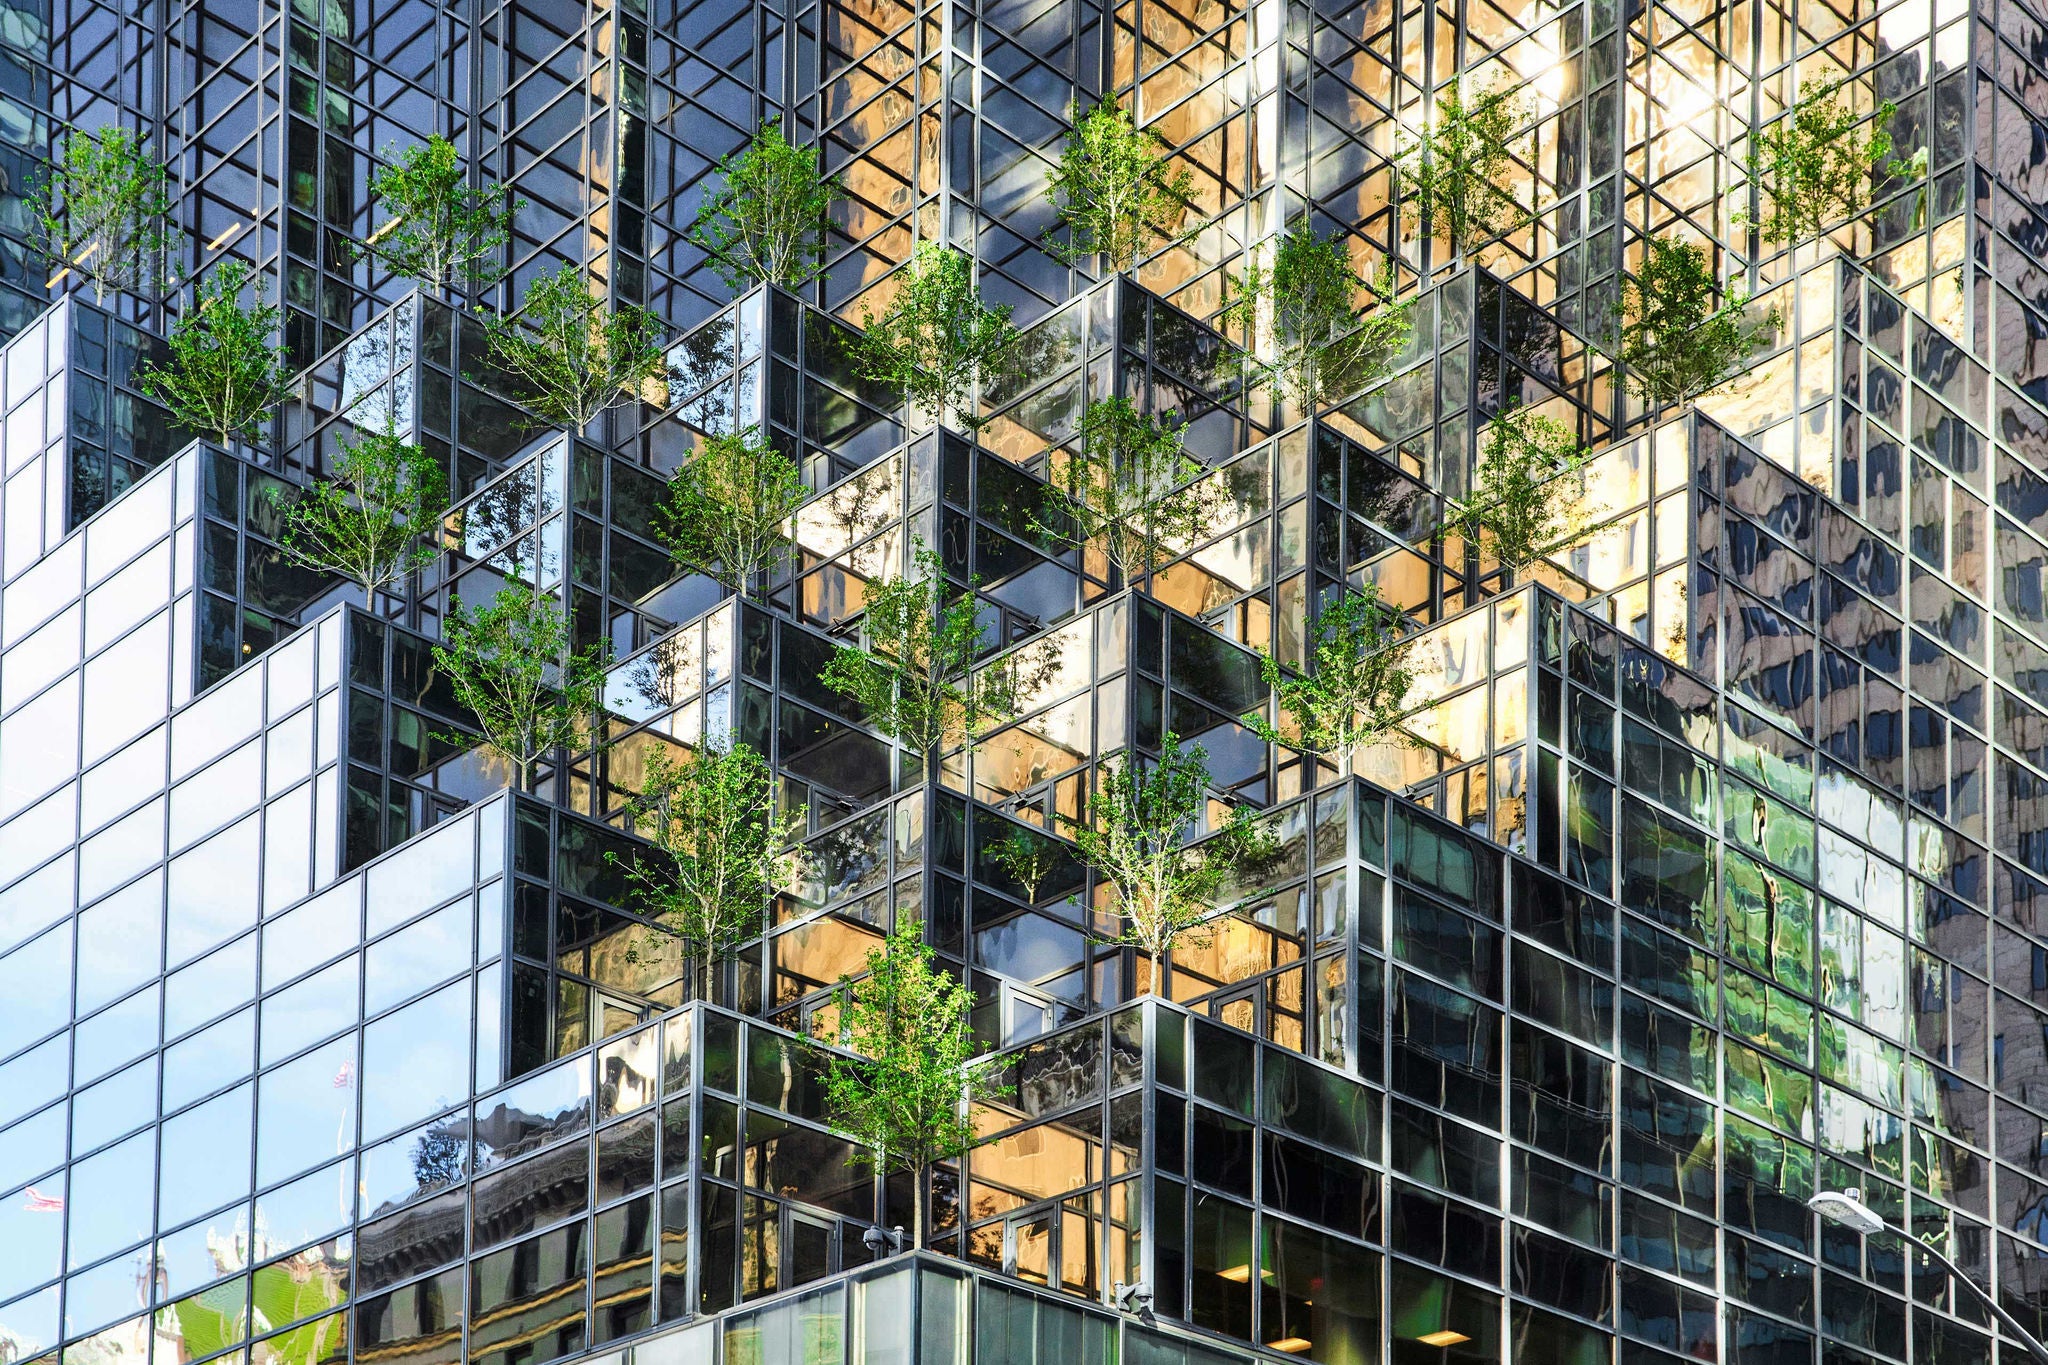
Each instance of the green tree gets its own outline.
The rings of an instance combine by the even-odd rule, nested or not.
[[[976,604],[971,591],[951,599],[940,557],[922,546],[914,557],[920,576],[877,580],[868,585],[862,624],[867,646],[841,646],[822,673],[824,683],[857,702],[874,725],[925,761],[948,741],[970,742],[980,725],[1009,711],[1011,690],[992,668],[977,676],[973,670],[981,635]]]
[[[437,667],[446,673],[459,701],[475,716],[485,744],[513,767],[519,790],[531,788],[537,762],[555,749],[577,743],[592,725],[603,691],[605,652],[599,645],[572,653],[569,623],[560,608],[528,587],[514,584],[501,590],[492,603],[471,613],[459,599],[451,600],[443,626],[444,644],[432,648]]]
[[[1050,173],[1046,192],[1068,232],[1066,243],[1050,242],[1052,252],[1070,264],[1100,253],[1117,273],[1128,271],[1155,243],[1176,241],[1181,220],[1194,205],[1192,172],[1170,164],[1170,147],[1154,130],[1136,128],[1129,113],[1107,96],[1084,114],[1077,105],[1069,113],[1073,125],[1064,142],[1059,163]]]
[[[627,806],[635,830],[654,845],[635,860],[615,859],[623,868],[636,908],[683,940],[698,971],[697,998],[708,998],[716,965],[760,929],[770,900],[793,883],[802,861],[791,845],[804,829],[805,811],[776,813],[773,775],[764,757],[744,743],[724,748],[708,745],[678,762],[659,749],[648,759],[643,788]]]
[[[823,1083],[828,1120],[862,1144],[855,1159],[885,1174],[902,1170],[913,1180],[913,1246],[923,1248],[928,1234],[927,1188],[931,1166],[964,1154],[976,1137],[968,1106],[1002,1097],[1007,1091],[990,1069],[971,1065],[982,1052],[971,1031],[972,992],[937,962],[917,920],[899,911],[896,926],[881,946],[868,952],[864,977],[841,980],[836,992],[838,1042],[856,1056],[830,1056]]]
[[[194,306],[180,316],[167,341],[168,355],[163,363],[146,365],[137,377],[141,388],[187,429],[212,437],[224,447],[241,438],[254,442],[273,409],[290,395],[289,370],[282,350],[272,342],[279,323],[279,308],[265,301],[260,283],[255,290],[256,306],[244,308],[239,297],[255,273],[247,264],[235,259],[220,266],[200,289]]]
[[[1519,225],[1529,214],[1510,189],[1515,179],[1511,145],[1516,128],[1530,116],[1527,101],[1514,91],[1499,85],[1468,100],[1454,85],[1437,99],[1433,125],[1425,136],[1413,142],[1397,162],[1397,179],[1412,219],[1427,223],[1431,231],[1448,239],[1460,252],[1470,252]]]
[[[1875,110],[1869,136],[1857,136],[1863,118],[1841,97],[1843,83],[1836,83],[1802,97],[1785,116],[1753,137],[1747,160],[1748,178],[1764,209],[1757,226],[1765,241],[1795,244],[1819,235],[1829,224],[1863,213],[1872,197],[1873,175],[1904,174],[1917,163],[1889,160],[1894,143],[1886,126],[1896,112],[1896,105],[1886,101]]]
[[[1062,858],[1059,844],[1046,834],[1016,825],[988,848],[989,855],[1000,868],[1016,879],[1028,903],[1035,905],[1038,899],[1038,889],[1059,868]]]
[[[1747,314],[1748,296],[1734,290],[1721,302],[1719,286],[1705,251],[1699,245],[1670,238],[1645,238],[1643,263],[1637,277],[1624,281],[1622,301],[1618,307],[1619,355],[1632,388],[1652,411],[1694,397],[1726,379],[1780,324],[1776,308],[1754,321]]]
[[[432,558],[437,549],[427,538],[430,529],[447,508],[447,479],[438,461],[417,446],[388,432],[368,435],[341,448],[332,481],[318,481],[292,495],[273,487],[270,496],[281,517],[280,544],[289,558],[316,572],[340,576],[361,585],[369,598]]]
[[[504,275],[503,254],[520,203],[509,198],[501,185],[487,181],[472,186],[453,142],[436,134],[425,143],[413,145],[378,169],[371,181],[371,195],[382,204],[388,217],[363,246],[365,254],[373,255],[394,273],[438,291],[460,282],[476,288],[494,283]]]
[[[143,139],[117,126],[102,126],[96,133],[68,132],[55,146],[50,170],[30,191],[31,234],[40,252],[60,271],[75,268],[92,281],[95,301],[103,301],[108,292],[160,284],[164,255],[172,240],[168,223],[171,208],[165,167],[145,150]]]
[[[742,595],[779,559],[788,542],[787,523],[807,493],[796,466],[751,428],[712,437],[693,459],[676,471],[652,517],[652,533],[668,548],[677,566],[709,576]]]
[[[546,421],[580,434],[597,415],[640,394],[644,386],[664,372],[665,362],[660,322],[651,314],[630,304],[613,309],[591,291],[582,268],[567,263],[554,273],[536,278],[527,289],[517,317],[486,316],[484,322],[494,362],[528,387],[527,404]]]
[[[870,309],[863,312],[864,332],[853,348],[855,368],[863,378],[892,389],[940,423],[953,419],[972,431],[982,424],[975,404],[980,385],[993,378],[1018,340],[1008,305],[986,307],[980,300],[971,259],[959,252],[926,241],[918,245],[886,310],[878,317]]]
[[[1409,342],[1413,299],[1394,301],[1391,265],[1375,286],[1368,286],[1352,267],[1341,237],[1319,238],[1305,223],[1280,239],[1269,266],[1256,261],[1240,276],[1228,276],[1223,322],[1242,329],[1252,350],[1246,358],[1251,377],[1307,408],[1359,391],[1386,375]],[[1382,302],[1367,314],[1356,303],[1361,290],[1376,295]]]
[[[767,121],[744,148],[720,163],[721,187],[706,197],[687,231],[688,239],[705,252],[715,272],[735,291],[761,282],[792,290],[818,275],[825,250],[827,214],[842,190],[837,180],[821,172],[817,147],[793,147],[785,138],[779,117]]]
[[[1162,738],[1162,760],[1150,766],[1138,764],[1128,752],[1104,764],[1097,794],[1081,821],[1069,821],[1080,858],[1110,886],[1123,929],[1117,940],[1145,952],[1150,965],[1150,990],[1160,990],[1159,958],[1180,942],[1202,943],[1209,933],[1216,894],[1233,871],[1257,861],[1272,845],[1249,808],[1237,807],[1227,824],[1212,837],[1191,846],[1187,841],[1201,825],[1209,804],[1206,753],[1200,746],[1184,747],[1170,731]]]
[[[1042,513],[1032,521],[1042,534],[1100,545],[1105,556],[1128,581],[1151,573],[1176,551],[1208,536],[1220,510],[1220,497],[1196,482],[1207,472],[1184,448],[1184,428],[1169,415],[1164,422],[1137,410],[1129,400],[1120,396],[1089,402],[1080,422],[1079,446],[1055,466]]]
[[[1371,581],[1321,608],[1311,640],[1314,667],[1309,673],[1289,676],[1270,654],[1262,654],[1263,679],[1276,698],[1276,714],[1290,717],[1293,733],[1284,733],[1259,712],[1246,713],[1241,722],[1266,741],[1323,757],[1346,760],[1358,747],[1391,733],[1402,714],[1413,679],[1402,640],[1403,616],[1397,607],[1381,598]]]
[[[1445,527],[1489,548],[1502,568],[1512,574],[1576,537],[1583,528],[1585,493],[1580,475],[1587,453],[1571,431],[1555,420],[1512,403],[1490,421],[1472,493],[1452,503]]]

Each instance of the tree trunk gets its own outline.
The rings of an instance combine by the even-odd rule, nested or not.
[[[913,1192],[913,1222],[911,1246],[917,1251],[925,1248],[926,1236],[927,1200],[926,1185],[929,1169],[928,1164],[920,1163],[912,1168]]]

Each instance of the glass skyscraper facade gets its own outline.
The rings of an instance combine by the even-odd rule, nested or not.
[[[1944,1254],[2037,1336],[2048,1330],[2048,11],[2035,0],[1584,0],[1416,5],[1385,0],[291,0],[0,3],[0,728],[0,1365],[1118,1365],[1480,1365],[1974,1365],[2028,1355],[1913,1239]],[[873,1174],[830,1120],[815,1047],[837,985],[906,916],[967,986],[1005,1093],[972,1111],[977,1144],[931,1172],[928,1250],[867,1235],[913,1222],[910,1177]],[[1278,849],[1154,975],[1069,843],[1029,887],[995,852],[1020,827],[1065,834],[1117,755],[1157,759],[1169,734],[1205,747],[1216,823],[1231,804],[1263,811]],[[754,938],[707,976],[634,901],[627,806],[655,757],[738,740],[764,754],[809,856]],[[1028,662],[1015,710],[926,764],[820,679],[877,581],[908,573],[922,544],[978,607],[984,668]],[[449,608],[513,585],[544,595],[608,661],[597,738],[516,787],[433,657]],[[1305,224],[1411,304],[1411,337],[1383,378],[1307,407],[1245,382],[1228,282]],[[1089,402],[1113,396],[1182,421],[1215,516],[1136,583],[1032,515]],[[167,165],[175,239],[163,291],[94,297],[30,250],[30,186],[66,128],[136,130]],[[547,427],[491,357],[480,319],[565,262],[666,329],[665,375],[579,432]],[[342,441],[389,429],[432,453],[454,490],[430,560],[376,603],[285,554],[279,496],[333,471]],[[966,252],[984,301],[1011,306],[1031,360],[982,385],[972,431],[938,425],[859,373],[856,339],[923,241]],[[136,382],[203,281],[238,260],[267,285],[296,381],[259,442],[192,442]],[[1341,765],[1261,740],[1243,718],[1277,716],[1260,655],[1302,669],[1324,607],[1365,581],[1401,610],[1412,681],[1401,723]],[[712,437],[751,426],[799,466],[807,493],[763,601],[676,570],[652,523],[666,480]],[[772,118],[839,179],[820,275],[800,289],[731,290],[685,233],[726,158]],[[1048,178],[1079,110],[1110,96],[1193,177],[1185,230],[1119,275],[1060,255]],[[1652,238],[1687,240],[1775,326],[1735,375],[1686,402],[1646,409],[1616,355],[1615,320]],[[496,285],[435,295],[365,259],[376,169],[433,134],[521,201]],[[1555,418],[1586,450],[1582,525],[1514,572],[1445,525],[1478,473],[1489,421],[1517,406]],[[1899,154],[1860,212],[1797,244],[1764,241],[1746,160],[1804,96],[1831,89]],[[1504,235],[1460,245],[1432,232],[1395,167],[1455,91],[1517,93],[1506,186],[1529,212]],[[1809,1211],[1815,1193],[1851,1189],[1904,1233],[1861,1237]]]

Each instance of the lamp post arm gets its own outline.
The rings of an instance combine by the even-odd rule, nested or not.
[[[1941,1265],[1953,1279],[1963,1285],[2017,1340],[2038,1363],[2048,1365],[2048,1347],[2036,1338],[1986,1290],[1980,1286],[1944,1254],[1919,1238],[1888,1225],[1888,1230],[1892,1231],[1916,1250],[1930,1257]]]

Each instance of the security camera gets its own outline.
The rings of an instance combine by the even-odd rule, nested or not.
[[[1117,1309],[1122,1312],[1135,1314],[1142,1321],[1149,1323],[1154,1320],[1154,1290],[1148,1283],[1142,1282],[1127,1284],[1120,1281],[1114,1284],[1114,1302]]]
[[[870,1226],[862,1233],[862,1243],[872,1256],[878,1259],[906,1249],[907,1241],[903,1228],[899,1225],[892,1230],[886,1230],[878,1226]]]

